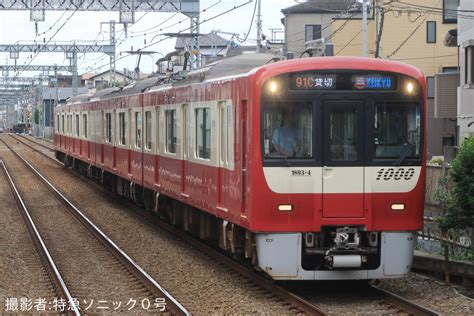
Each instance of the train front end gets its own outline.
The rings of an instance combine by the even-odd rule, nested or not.
[[[255,232],[259,266],[274,279],[302,280],[366,279],[400,277],[410,270],[417,231],[421,229],[424,204],[425,172],[425,88],[424,77],[417,69],[403,64],[364,58],[332,58],[326,57],[276,63],[256,73],[256,84],[261,92],[257,114],[253,116],[253,124],[259,127],[260,134],[255,136],[253,144],[260,144],[253,171],[251,230]]]

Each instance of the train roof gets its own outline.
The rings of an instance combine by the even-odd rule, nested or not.
[[[236,76],[248,73],[252,70],[261,67],[261,69],[268,70],[267,75],[296,71],[301,71],[307,69],[308,65],[313,65],[318,69],[354,69],[374,70],[383,69],[386,71],[398,72],[420,78],[423,74],[415,67],[399,62],[387,60],[362,57],[353,57],[349,56],[337,57],[319,57],[289,60],[282,63],[274,63],[277,59],[274,55],[266,54],[244,54],[216,61],[196,70],[189,71],[184,78],[173,79],[163,75],[150,77],[136,82],[130,85],[123,87],[116,87],[104,89],[91,94],[83,94],[69,98],[67,102],[68,105],[91,101],[107,99],[123,96],[136,94],[148,91],[153,91],[162,88],[167,84],[172,87],[177,87],[202,82],[207,80],[229,76]]]

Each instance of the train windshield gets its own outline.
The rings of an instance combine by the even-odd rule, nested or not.
[[[375,105],[374,140],[374,158],[397,158],[401,159],[408,158],[420,158],[421,128],[421,110],[419,105],[409,104],[394,104],[384,103]]]
[[[264,112],[264,155],[266,159],[309,159],[313,158],[313,107],[312,103],[298,102],[271,102],[266,104]]]

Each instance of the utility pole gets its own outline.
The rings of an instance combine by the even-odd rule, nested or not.
[[[362,0],[362,17],[363,15],[362,24],[362,54],[365,58],[366,57],[368,56],[368,52],[367,33],[367,9],[368,7],[367,0]]]
[[[257,40],[256,53],[260,53],[261,42],[262,36],[262,28],[261,9],[261,0],[256,0],[257,2]]]
[[[116,85],[115,80],[116,82],[116,67],[115,48],[116,44],[115,27],[115,22],[116,21],[112,20],[108,23],[110,23],[110,45],[114,47],[114,53],[110,55],[110,67],[112,75],[111,85],[114,86]]]

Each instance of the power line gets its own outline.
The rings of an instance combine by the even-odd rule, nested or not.
[[[56,31],[48,40],[43,46],[46,47],[53,39],[62,29],[67,23],[75,14],[78,10],[77,8],[64,22]],[[31,65],[31,64],[41,51],[41,49],[39,49],[37,53],[33,56],[27,66]],[[23,72],[22,70],[16,77],[20,76]],[[25,63],[26,65],[26,62]]]
[[[341,48],[336,54],[337,55],[342,52],[345,48],[351,44],[354,40],[362,31],[362,29],[360,29],[350,41],[344,45],[345,46]],[[370,21],[366,24],[370,24],[372,20],[368,20]]]
[[[442,55],[434,56],[417,57],[409,58],[391,59],[392,60],[398,61],[407,60],[412,60],[427,59],[438,58],[449,57],[456,56],[459,54],[455,53],[453,54]]]
[[[243,40],[241,40],[237,37],[236,36],[237,40],[241,43],[244,43],[248,38],[252,28],[256,12],[257,4],[258,4],[258,0],[256,0],[255,3],[253,12],[249,27],[249,28],[245,37]]]
[[[199,26],[205,23],[211,21],[228,13],[236,10],[247,5],[253,1],[251,0],[248,1],[239,5],[235,5],[232,8],[222,12],[210,18],[202,20],[201,22],[197,23],[196,27],[197,26]],[[165,40],[172,38],[173,37],[167,36],[166,37],[161,39],[157,41],[144,46],[136,51],[140,51],[155,45],[164,41]],[[103,64],[103,65],[97,67],[89,71],[93,72],[103,67],[107,66],[107,64]],[[130,56],[131,56],[131,54],[127,54],[125,55],[120,57],[115,60],[118,61]],[[177,33],[181,33],[183,32],[191,29],[191,26],[177,32]],[[98,63],[93,64],[94,65]]]
[[[423,19],[411,33],[407,36],[393,52],[386,56],[388,57],[385,58],[390,58],[396,54],[411,38],[418,30],[427,19],[429,16],[430,15],[425,13],[426,16]],[[439,3],[441,0],[437,2]]]

